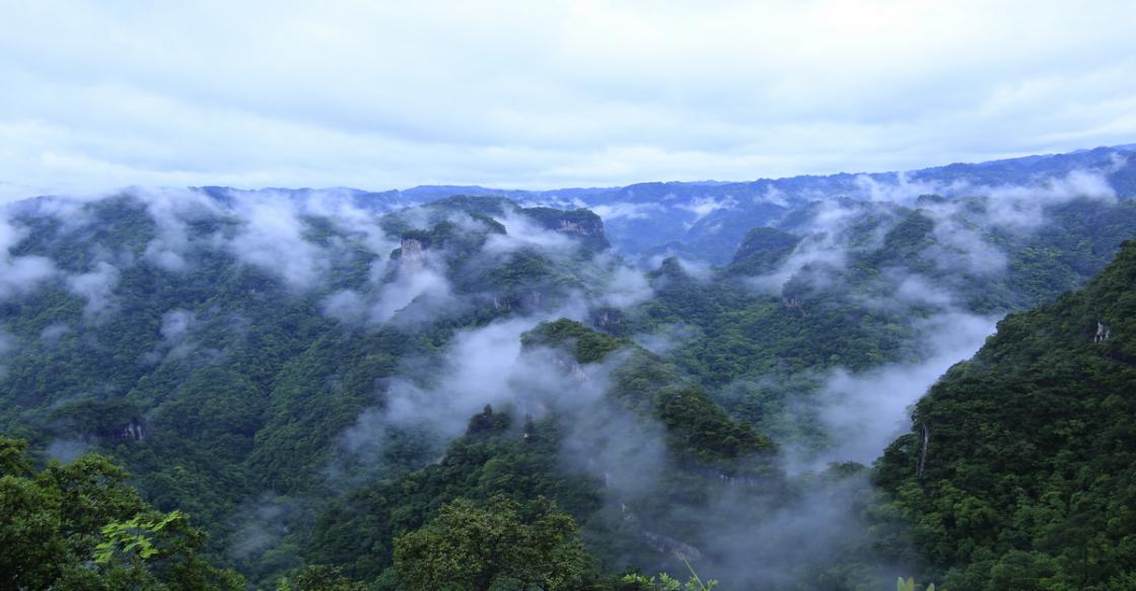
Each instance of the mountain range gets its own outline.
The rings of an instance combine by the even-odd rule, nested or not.
[[[354,189],[267,189],[271,191],[300,194],[339,193],[352,196],[360,205],[387,210],[458,195],[506,197],[519,202],[551,205],[560,208],[587,207],[603,217],[609,237],[621,252],[637,255],[673,252],[721,265],[729,260],[748,230],[782,219],[789,211],[809,202],[838,198],[882,201],[911,202],[921,195],[972,196],[1027,187],[1051,193],[1099,192],[1105,185],[1118,194],[1129,195],[1136,191],[1136,166],[1129,157],[1136,152],[1136,143],[1057,154],[1039,155],[976,163],[958,163],[909,171],[874,173],[843,173],[736,182],[713,181],[640,183],[621,187],[533,190],[506,190],[476,186],[425,185],[403,190],[365,191]],[[233,190],[220,187],[205,187],[206,192],[223,193]]]
[[[1,541],[28,549],[0,560],[14,588],[118,588],[130,580],[156,588],[435,589],[665,589],[661,571],[685,576],[690,566],[730,589],[875,589],[909,574],[955,589],[1123,589],[1135,579],[1127,442],[1130,438],[1132,239],[1136,234],[1136,149],[1132,145],[897,173],[843,174],[735,183],[651,183],[618,188],[507,192],[477,187],[426,187],[377,193],[343,189],[132,188],[100,198],[41,197],[7,204],[0,215],[0,427]]]

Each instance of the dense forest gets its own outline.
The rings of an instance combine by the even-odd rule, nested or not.
[[[47,196],[7,205],[0,220],[0,539],[4,589],[472,589],[637,591],[691,589],[885,589],[907,575],[945,589],[1135,589],[1131,407],[1136,255],[1136,206],[1125,166],[1104,168],[1059,170],[1056,176],[990,192],[993,180],[975,175],[970,193],[860,195],[843,189],[820,197],[810,190],[740,219],[751,226],[716,240],[705,229],[680,245],[666,232],[644,237],[641,225],[609,220],[552,195],[436,195],[409,203],[375,194],[341,191],[131,190],[94,200]]]
[[[912,520],[911,539],[927,569],[949,589],[1132,589],[1136,583],[1136,494],[1133,455],[1136,445],[1132,392],[1136,377],[1136,324],[1136,242],[1126,242],[1115,261],[1084,288],[1037,309],[1010,315],[998,324],[998,332],[974,358],[952,368],[915,407],[912,432],[890,444],[876,468],[875,478],[898,511]]]

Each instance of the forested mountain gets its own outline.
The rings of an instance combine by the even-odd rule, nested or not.
[[[952,589],[1132,589],[1136,583],[1136,436],[1134,388],[1136,374],[1136,242],[1126,242],[1115,261],[1085,287],[1036,310],[1012,314],[999,323],[998,330],[974,358],[951,368],[914,409],[911,432],[890,445],[876,468],[875,479],[913,523],[911,538],[929,573]]]
[[[611,254],[599,218],[590,212],[518,207],[508,200],[457,197],[377,216],[341,201],[242,198],[207,192],[127,195],[86,203],[49,199],[17,204],[5,227],[14,241],[7,258],[11,295],[5,302],[4,429],[65,462],[90,449],[102,449],[129,465],[143,494],[160,508],[185,510],[210,529],[213,555],[264,582],[319,551],[306,545],[324,499],[427,466],[474,413],[490,402],[512,413],[518,427],[525,415],[556,428],[583,430],[584,418],[557,426],[550,413],[601,417],[612,424],[587,423],[596,441],[572,440],[595,463],[563,473],[558,445],[545,455],[555,482],[576,479],[600,503],[594,480],[615,469],[625,451],[690,472],[751,469],[739,459],[768,455],[769,440],[727,417],[694,382],[626,339],[616,340],[566,320],[525,332],[560,313],[602,320],[650,295],[646,279]],[[644,450],[623,450],[601,438],[632,427],[642,430]],[[606,412],[608,380],[617,380],[618,412]],[[585,347],[563,360],[548,352],[569,342]],[[568,391],[591,391],[561,409],[556,399]],[[570,364],[598,363],[619,348],[619,358],[586,371]],[[382,553],[369,551],[366,560],[383,560]],[[545,487],[552,497],[564,496],[557,487]]]
[[[1129,525],[1123,512],[1123,402],[1128,245],[1110,269],[1075,295],[1136,233],[1136,207],[1127,147],[887,175],[840,175],[738,184],[694,183],[532,193],[444,187],[385,193],[332,190],[133,189],[98,199],[44,197],[8,204],[0,218],[0,431],[29,445],[9,443],[3,483],[26,511],[2,523],[0,536],[19,536],[35,520],[51,522],[41,556],[66,555],[50,573],[32,556],[18,567],[38,581],[88,575],[108,589],[124,576],[158,585],[184,564],[218,587],[238,585],[234,568],[255,588],[488,589],[664,589],[654,572],[687,576],[687,562],[729,589],[877,589],[903,573],[960,588],[1124,588]],[[101,473],[121,510],[62,516],[60,473]],[[190,542],[170,542],[170,561],[130,561],[137,543],[108,563],[94,558],[121,531],[158,541],[168,516]],[[1008,317],[975,360],[953,368],[915,410],[915,430],[892,445],[873,471],[866,468],[907,425],[909,407],[949,368],[978,350],[1003,314],[1038,308]],[[1055,542],[1074,533],[1083,545]]]

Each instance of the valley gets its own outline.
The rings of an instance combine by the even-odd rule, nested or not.
[[[811,176],[737,183],[651,183],[617,188],[527,191],[441,186],[382,192],[335,189],[134,188],[95,197],[42,196],[5,204],[0,223],[0,469],[7,492],[0,540],[22,540],[28,555],[0,560],[13,588],[118,588],[125,581],[209,580],[196,588],[391,589],[655,589],[659,571],[686,580],[689,565],[724,589],[883,589],[905,575],[949,589],[1122,589],[1133,582],[1131,385],[1136,217],[1136,147],[1117,147],[896,173]],[[148,539],[179,531],[153,562],[105,525]],[[62,515],[58,497],[74,490],[101,509]],[[59,523],[30,539],[27,526]],[[46,569],[43,556],[65,556]]]

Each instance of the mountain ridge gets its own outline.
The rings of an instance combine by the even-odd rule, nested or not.
[[[1052,152],[978,161],[960,161],[911,169],[874,171],[857,171],[826,173],[814,173],[736,180],[705,179],[696,181],[670,180],[664,181],[644,181],[622,185],[584,186],[573,186],[539,189],[505,188],[474,184],[422,184],[400,189],[365,189],[347,186],[307,187],[272,187],[246,188],[218,185],[188,186],[192,189],[230,189],[240,191],[348,191],[366,195],[405,194],[446,192],[447,196],[464,194],[470,195],[547,194],[558,192],[605,192],[625,190],[633,187],[658,185],[671,186],[702,186],[745,185],[766,182],[787,181],[797,179],[819,179],[901,174],[916,175],[929,172],[951,169],[1034,162],[1065,156],[1078,156],[1101,151],[1113,151],[1136,152],[1136,143],[1107,145],[1078,149],[1066,152]]]

